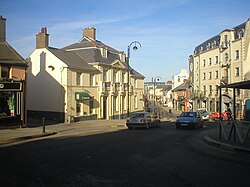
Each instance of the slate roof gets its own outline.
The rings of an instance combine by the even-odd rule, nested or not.
[[[100,73],[100,71],[95,68],[87,63],[84,59],[83,59],[77,54],[73,51],[67,51],[60,49],[49,47],[48,50],[58,58],[64,62],[64,63],[68,65],[69,68],[74,69],[78,69],[83,71],[86,72]]]
[[[195,48],[194,54],[195,52],[195,54],[199,54],[200,52],[208,50],[207,49],[207,47],[209,44],[212,48],[213,43],[215,43],[215,47],[219,47],[220,41],[220,34],[219,34],[215,36],[214,36],[211,38],[202,43],[196,47]],[[234,30],[235,38],[235,39],[239,38],[239,32],[243,29],[245,29],[246,22],[243,23],[231,29],[226,29],[223,31],[230,30]]]
[[[135,77],[143,79],[145,78],[143,75],[131,68],[130,69],[130,73],[132,77]]]
[[[24,58],[17,53],[14,48],[13,48],[6,42],[0,42],[0,64],[8,65],[12,65],[17,66],[26,67],[28,66],[27,63]]]
[[[173,89],[172,92],[185,90],[189,88],[190,87],[190,83],[188,82],[189,83],[184,83]]]
[[[127,63],[123,62],[121,62],[119,54],[121,53],[121,52],[97,40],[92,40],[94,39],[85,36],[78,42],[63,48],[61,49],[68,51],[74,51],[77,55],[81,56],[84,60],[90,64],[98,63],[106,65],[111,65],[117,60],[119,60],[127,69]],[[130,67],[130,72],[131,76],[139,78],[145,78],[144,76]],[[106,48],[107,50],[107,58],[106,58],[102,56],[100,48]]]

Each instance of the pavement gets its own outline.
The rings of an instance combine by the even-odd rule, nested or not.
[[[48,123],[45,128],[44,132],[42,124],[43,123],[32,120],[29,121],[27,127],[23,128],[17,127],[0,129],[0,146],[6,144],[18,142],[26,140],[41,138],[43,137],[56,135],[58,133],[66,135],[72,135],[69,133],[75,132],[79,132],[83,130],[84,127],[84,132],[91,134],[101,132],[100,128],[105,129],[104,131],[109,131],[113,128],[126,128],[125,123],[125,119],[120,120],[91,120],[74,123],[64,123],[54,124]],[[211,128],[202,132],[202,139],[207,143],[212,146],[231,151],[242,152],[250,154],[250,134],[244,144],[239,143],[239,141],[235,142],[231,141],[227,141],[219,138],[219,128]],[[161,122],[175,122],[176,116],[181,113],[177,111],[173,111],[172,114],[168,114],[161,118]],[[226,126],[226,131],[230,133],[230,125]],[[218,127],[219,121],[215,121],[217,122],[210,122],[213,123]]]

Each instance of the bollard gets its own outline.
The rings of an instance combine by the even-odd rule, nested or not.
[[[42,118],[43,124],[43,132],[41,133],[45,133],[45,117]]]

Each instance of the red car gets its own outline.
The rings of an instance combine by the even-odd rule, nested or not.
[[[219,117],[219,112],[213,112],[211,116],[213,120],[214,119],[215,121],[215,119],[219,119],[220,115]],[[223,120],[228,120],[227,111],[226,113],[225,111],[221,113],[221,116]],[[233,118],[233,113],[232,116]]]

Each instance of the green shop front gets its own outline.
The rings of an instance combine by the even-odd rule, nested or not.
[[[0,126],[7,126],[16,125],[25,126],[26,121],[25,118],[25,110],[24,89],[24,81],[0,81]]]

